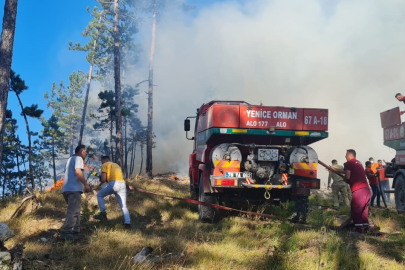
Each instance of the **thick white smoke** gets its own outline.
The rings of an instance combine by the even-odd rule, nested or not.
[[[369,158],[390,160],[395,152],[384,146],[379,115],[382,111],[398,106],[405,107],[394,99],[395,93],[402,91],[404,83],[405,39],[403,28],[405,24],[405,2],[392,0],[325,1],[309,0],[274,1],[255,0],[244,3],[228,1],[195,10],[196,16],[184,13],[167,12],[158,23],[155,63],[154,113],[154,130],[156,134],[157,147],[154,151],[154,172],[173,171],[187,172],[189,155],[192,150],[192,143],[186,140],[183,125],[184,117],[194,115],[197,107],[213,99],[244,100],[249,103],[276,106],[329,108],[329,138],[313,145],[321,160],[328,163],[334,158],[343,164],[346,149],[353,148],[357,151],[359,160],[363,162]],[[146,116],[146,95],[140,94],[140,116]],[[150,25],[144,25],[140,33],[143,40],[150,40]],[[326,171],[320,169],[320,177],[326,182]],[[144,41],[144,51],[149,53],[149,44]],[[144,79],[137,70],[136,78]]]

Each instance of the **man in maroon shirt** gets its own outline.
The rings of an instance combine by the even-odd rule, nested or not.
[[[396,99],[401,102],[404,102],[405,105],[405,95],[404,97],[401,93],[397,93],[395,96]],[[405,111],[401,111],[401,113],[400,111],[401,115],[405,113]]]
[[[351,209],[351,216],[355,226],[357,233],[366,233],[369,225],[368,220],[368,215],[370,196],[371,196],[369,186],[366,178],[365,171],[360,161],[356,160],[356,153],[354,149],[349,149],[346,153],[346,158],[347,162],[344,165],[344,169],[337,172],[345,173],[345,180],[350,186],[352,194]]]

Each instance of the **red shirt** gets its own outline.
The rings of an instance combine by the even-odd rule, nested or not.
[[[348,182],[350,186],[352,192],[364,188],[369,188],[364,169],[360,161],[356,160],[356,158],[344,163],[344,170],[350,170],[350,178]]]
[[[399,100],[405,103],[405,96],[403,96],[402,99]]]
[[[377,176],[376,177],[374,171],[370,168],[366,168],[365,171],[365,173],[369,181],[370,185],[378,185],[378,181]],[[369,176],[368,174],[372,174],[374,176]]]

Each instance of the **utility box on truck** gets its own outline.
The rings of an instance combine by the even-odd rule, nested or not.
[[[405,212],[405,123],[401,123],[400,107],[397,107],[392,109],[385,111],[380,114],[381,120],[381,126],[383,129],[383,133],[384,145],[388,146],[396,151],[395,156],[391,161],[387,163],[386,167],[379,172],[387,178],[391,178],[393,179],[391,188],[395,188],[394,189],[383,191],[386,193],[395,193],[395,205],[398,212]]]
[[[229,206],[235,202],[262,202],[268,200],[288,201],[298,198],[307,198],[310,194],[310,189],[320,189],[320,181],[317,177],[318,161],[317,153],[308,145],[328,137],[328,109],[295,108],[257,105],[252,105],[243,101],[212,101],[199,107],[195,116],[187,117],[184,124],[185,131],[190,131],[190,118],[195,118],[192,138],[187,138],[193,141],[193,151],[190,156],[189,169],[191,198],[204,202]],[[218,216],[216,209],[205,206],[199,206],[199,220],[215,221]]]

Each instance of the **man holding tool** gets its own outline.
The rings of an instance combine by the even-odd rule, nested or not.
[[[354,223],[356,231],[357,232],[362,234],[367,232],[369,226],[368,217],[369,204],[371,195],[368,183],[366,178],[365,171],[360,161],[356,160],[356,152],[352,149],[348,149],[345,157],[347,161],[344,165],[344,170],[335,170],[336,172],[345,174],[345,180],[350,186],[352,192],[351,211],[351,217]]]
[[[80,228],[81,195],[84,191],[90,193],[91,189],[84,178],[83,171],[85,167],[84,160],[87,155],[87,149],[85,145],[80,145],[76,147],[74,155],[68,159],[65,170],[64,181],[62,188],[62,193],[68,205],[65,223],[61,230],[61,234],[60,239],[65,240],[75,240],[79,238]]]
[[[130,217],[129,212],[127,208],[126,201],[126,185],[121,168],[118,164],[112,162],[108,156],[103,156],[101,159],[102,164],[101,168],[101,172],[100,181],[103,183],[107,182],[108,184],[97,194],[97,198],[100,210],[99,214],[93,217],[100,220],[106,220],[107,218],[106,210],[105,206],[104,197],[109,196],[107,195],[115,194],[119,204],[124,217],[124,224],[125,228],[130,228]]]

